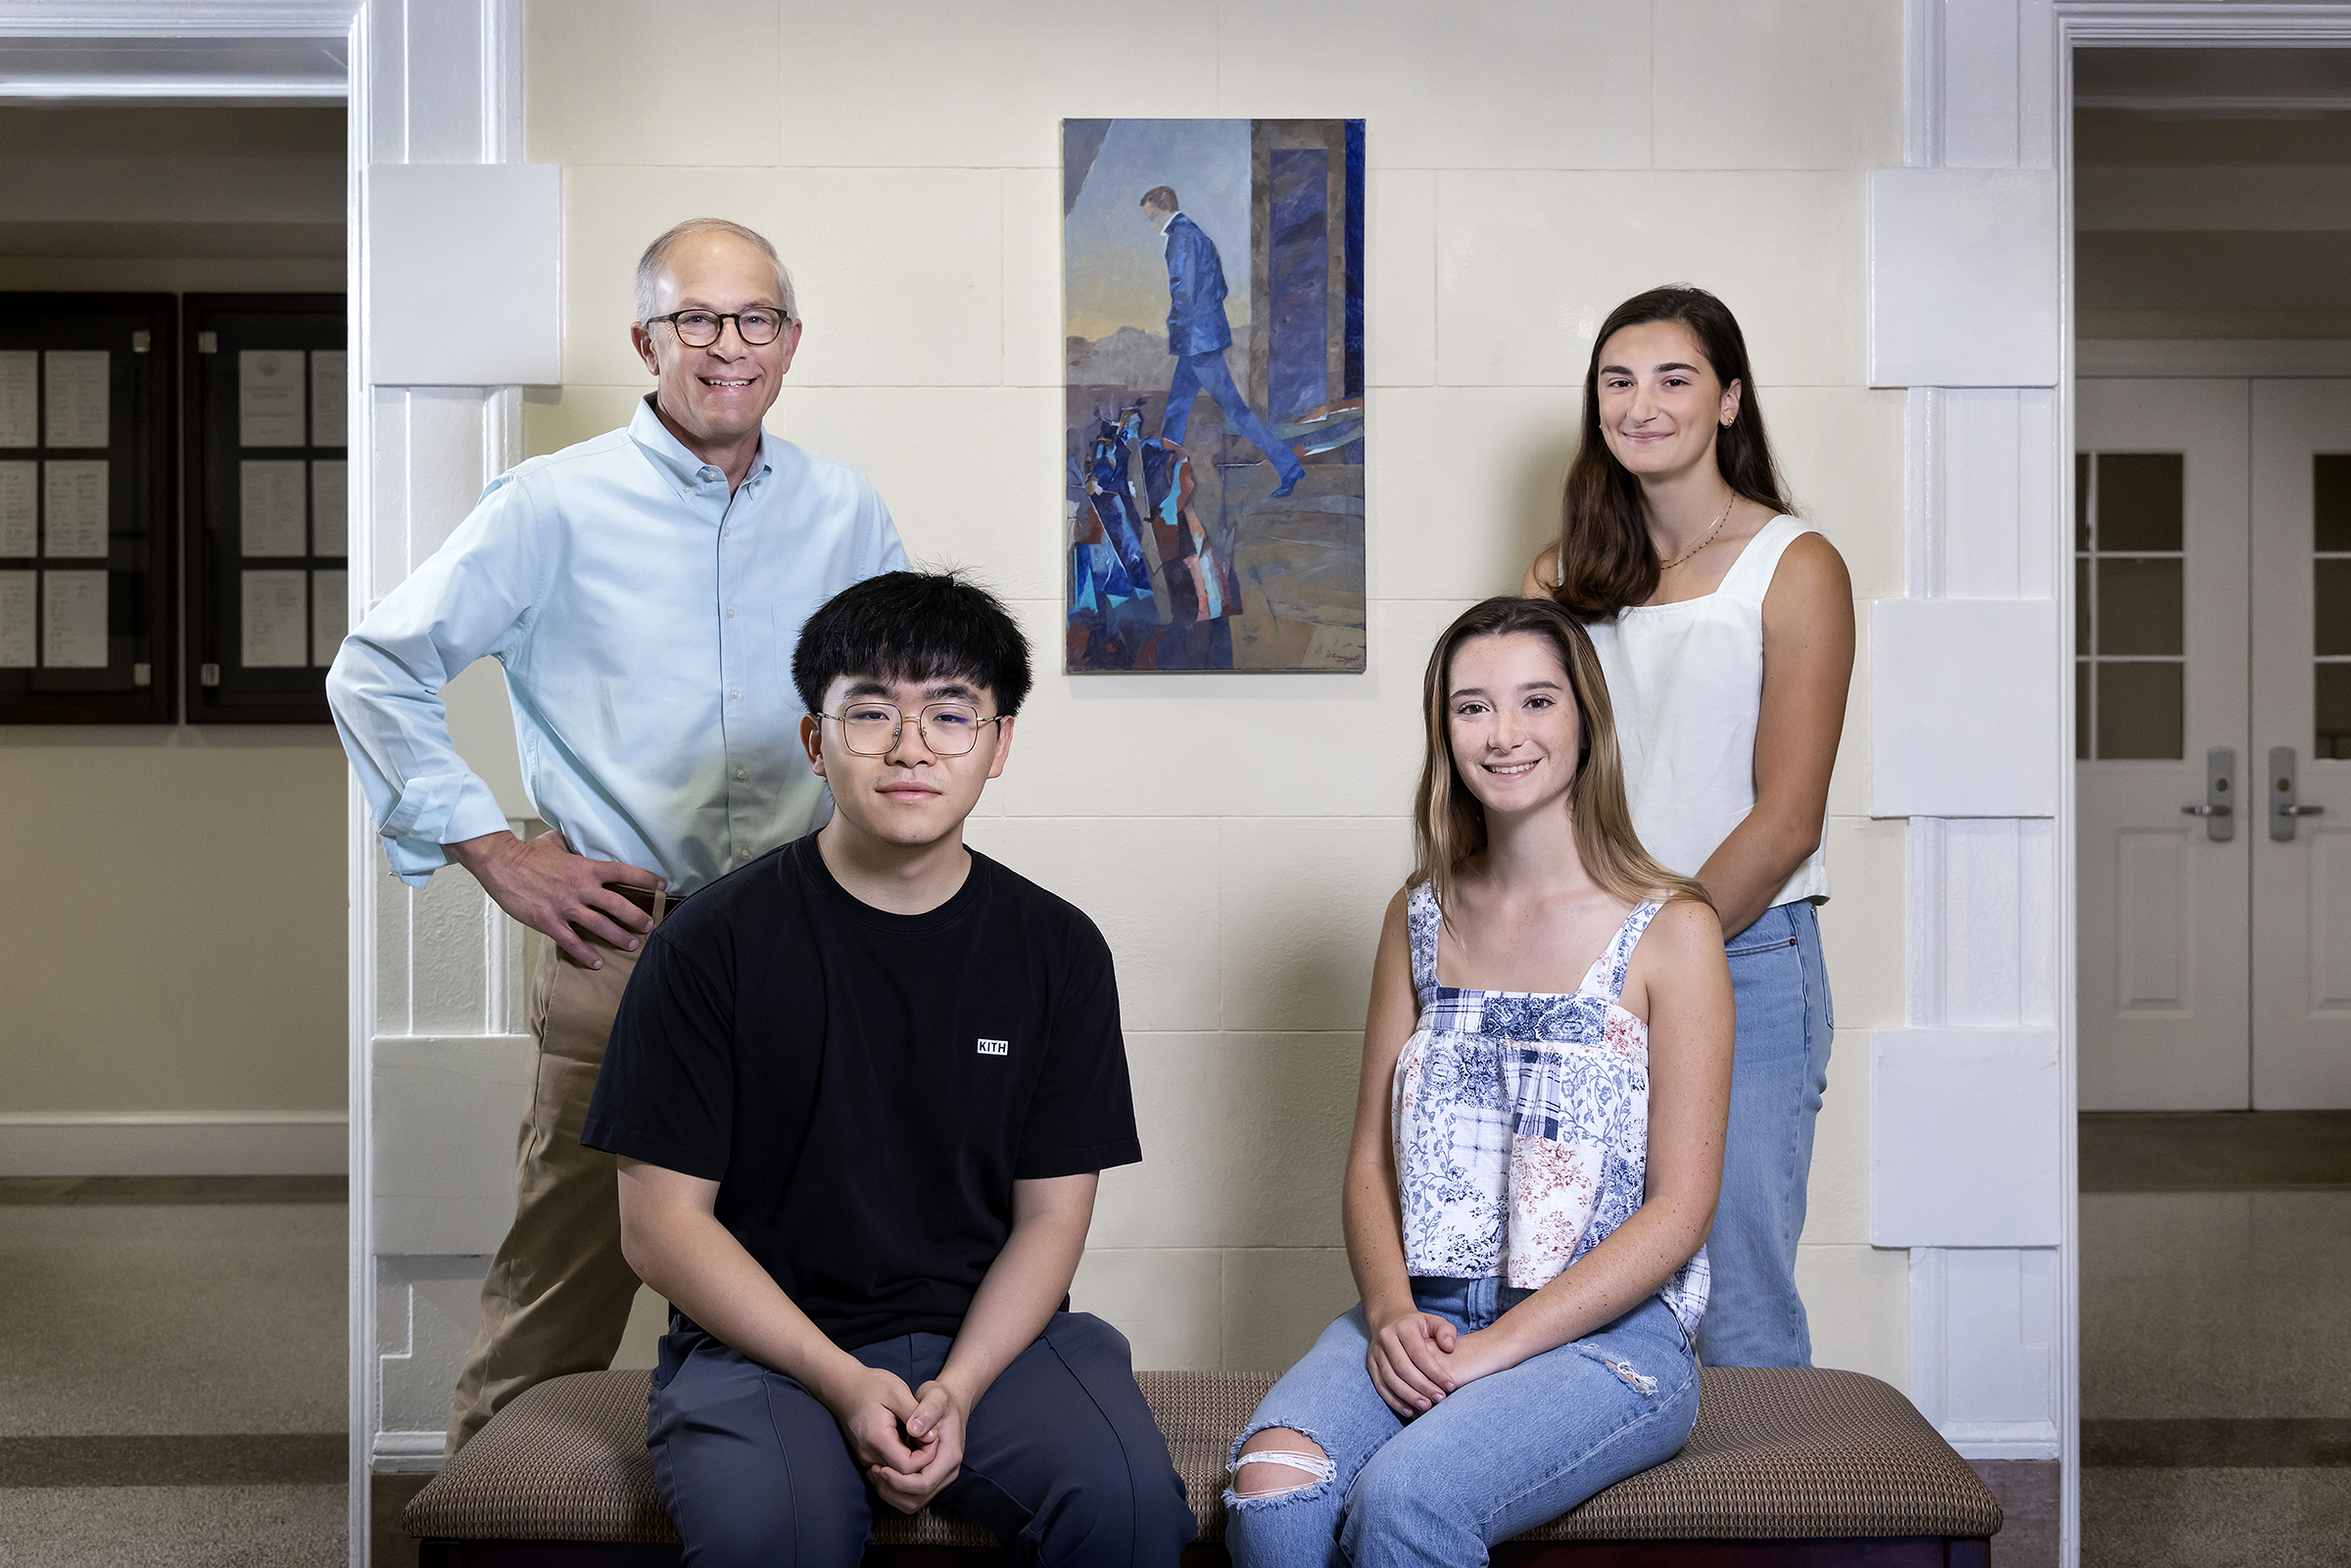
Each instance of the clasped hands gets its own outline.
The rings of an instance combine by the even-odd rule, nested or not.
[[[1366,1363],[1375,1389],[1390,1407],[1407,1420],[1427,1411],[1468,1382],[1515,1364],[1524,1357],[1510,1349],[1497,1327],[1464,1332],[1443,1317],[1413,1309],[1393,1313],[1371,1326]]]
[[[865,1477],[885,1502],[904,1513],[916,1513],[958,1475],[964,1451],[967,1406],[962,1397],[946,1383],[934,1379],[913,1392],[895,1373],[859,1364],[856,1373],[819,1396],[835,1415]]]

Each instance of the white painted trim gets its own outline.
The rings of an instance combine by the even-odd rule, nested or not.
[[[2163,378],[2248,377],[2288,378],[2351,377],[2351,339],[2194,339],[2161,340],[2084,339],[2075,344],[2077,377]]]
[[[344,1112],[204,1112],[59,1113],[0,1113],[0,1176],[89,1176],[340,1174],[347,1168],[348,1117]]]
[[[347,1534],[349,1568],[368,1568],[372,1558],[372,1442],[380,1411],[378,1295],[373,1276],[372,1072],[367,1048],[380,1008],[374,948],[382,876],[376,872],[377,836],[356,775],[347,773],[346,840],[349,915],[347,927],[348,1094],[351,1113],[347,1300],[347,1388],[348,1392]],[[349,448],[349,625],[357,626],[373,600],[375,428],[364,324],[368,280],[364,267],[367,207],[365,173],[373,157],[377,64],[371,40],[374,0],[366,0],[351,23],[348,49],[350,92],[347,104],[347,330],[352,422],[360,435]]]
[[[2063,1461],[2061,1437],[2054,1422],[1949,1422],[1941,1427],[1943,1437],[1966,1459],[2036,1459]]]
[[[1947,1405],[1947,1261],[1944,1248],[1914,1248],[1909,1250],[1908,1399],[1928,1422],[1941,1430]]]
[[[1905,0],[1904,17],[1905,122],[1904,141],[1904,167],[1935,167],[1943,162],[1943,0]]]
[[[347,976],[347,1099],[352,1113],[349,1132],[350,1214],[347,1229],[347,1540],[349,1568],[367,1568],[372,1550],[371,1440],[380,1399],[377,1381],[378,1305],[372,1279],[371,1073],[365,1047],[378,1007],[373,948],[379,878],[375,872],[376,836],[356,774],[346,773]],[[374,531],[371,510],[375,447],[363,343],[364,171],[372,154],[373,54],[368,42],[370,16],[363,4],[349,23],[347,52],[347,366],[350,420],[362,434],[349,449],[347,517],[360,546],[350,559],[348,624],[357,627],[371,594]]]
[[[2071,640],[2061,639],[2048,675],[2059,690],[2059,808],[2056,820],[2055,1012],[2059,1042],[2060,1242],[2058,1257],[2058,1391],[2059,1532],[2061,1568],[2078,1568],[2081,1560],[2081,1394],[2078,1152],[2079,1019],[2078,785],[2073,740],[2077,724]],[[2059,376],[2052,393],[2055,406],[2057,502],[2048,521],[2047,546],[2053,557],[2050,578],[2062,624],[2070,627],[2078,608],[2073,604],[2074,426],[2076,329],[2076,276],[2072,129],[2073,56],[2059,16],[2056,44],[2041,59],[2055,77],[2054,85],[2035,96],[2054,121],[2049,144],[2058,183],[2059,257],[2058,297]]]
[[[485,0],[481,14],[482,125],[481,162],[490,165],[523,162],[523,21],[521,0]],[[512,412],[516,427],[513,458],[489,472],[499,472],[520,460],[519,395]]]
[[[373,1474],[437,1474],[443,1466],[447,1435],[439,1431],[385,1431],[375,1434],[367,1469]]]
[[[12,0],[0,8],[0,36],[85,37],[346,37],[362,0]]]
[[[378,280],[369,265],[373,166],[418,160],[411,119],[424,104],[437,114],[459,112],[469,97],[479,110],[474,154],[483,164],[518,164],[523,154],[522,10],[520,0],[364,0],[351,34],[351,204],[348,223],[355,435],[352,453],[353,622],[412,565],[405,539],[388,540],[389,518],[379,523],[378,502],[416,461],[413,424],[395,432],[383,428],[408,410],[380,417],[372,386],[377,345],[370,328]],[[381,849],[355,783],[348,792],[350,1061],[353,1115],[349,1378],[352,1430],[349,1533],[352,1568],[368,1562],[367,1476],[372,1473],[421,1473],[438,1469],[442,1433],[376,1430],[385,1416],[380,1362],[374,1204],[375,1159],[366,1133],[374,1112],[368,1044],[387,1008],[387,988],[411,979],[415,956],[381,953],[377,942],[402,892],[383,873]],[[485,473],[500,471],[521,457],[521,395],[493,391],[481,440]],[[501,1028],[513,999],[503,995],[505,942],[516,937],[492,908],[485,908],[486,1025]],[[469,29],[476,43],[462,79],[452,79],[448,44],[458,27]],[[462,158],[463,151],[443,148],[440,156]]]
[[[2236,3],[2232,0],[2202,0],[2198,3],[2114,3],[2110,0],[2057,0],[2052,10],[2058,32],[2059,56],[2051,61],[2065,93],[2057,102],[2061,119],[2071,120],[2063,106],[2071,102],[2071,49],[2080,46],[2184,44],[2206,47],[2272,47],[2351,42],[2351,8],[2340,4],[2278,3]]]
[[[44,104],[119,107],[264,107],[340,104],[346,89],[341,80],[264,76],[216,76],[136,81],[111,76],[34,78],[19,76],[0,78],[0,103]]]

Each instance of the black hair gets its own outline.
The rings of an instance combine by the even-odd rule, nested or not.
[[[870,578],[839,593],[818,609],[803,626],[792,661],[792,677],[807,713],[820,712],[826,689],[841,675],[870,676],[892,682],[918,683],[961,676],[990,689],[999,715],[1015,715],[1032,688],[1030,643],[998,598],[953,572],[895,571]]]

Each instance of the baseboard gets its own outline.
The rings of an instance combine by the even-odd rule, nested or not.
[[[341,1112],[223,1112],[0,1113],[0,1176],[290,1175],[345,1173],[348,1163],[348,1117]]]
[[[378,1431],[373,1438],[370,1453],[370,1472],[378,1475],[438,1473],[444,1464],[445,1433],[438,1431]]]
[[[1938,1424],[1941,1434],[1963,1458],[1973,1460],[2056,1460],[2061,1452],[2060,1437],[2053,1422],[2029,1421],[1945,1421]]]

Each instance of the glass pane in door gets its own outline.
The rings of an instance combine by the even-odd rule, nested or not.
[[[2184,454],[2181,452],[2085,452],[2077,454],[2077,550],[2075,588],[2077,682],[2077,755],[2085,760],[2180,760],[2184,742]]]
[[[2334,760],[2351,760],[2351,663],[2323,663],[2316,668],[2314,757]]]
[[[2321,552],[2351,552],[2351,453],[2314,453],[2314,548]]]
[[[2097,564],[2097,651],[2103,655],[2181,655],[2183,651],[2183,560],[2177,556],[2153,559],[2101,557]]]
[[[2314,717],[2313,757],[2333,760],[2351,759],[2351,453],[2313,453],[2313,601]]]
[[[2100,453],[2097,460],[2095,529],[2095,547],[2101,551],[2181,551],[2183,538],[2183,453]]]
[[[2099,759],[2179,759],[2183,752],[2183,663],[2177,661],[2099,662],[2098,666],[2096,746]]]

